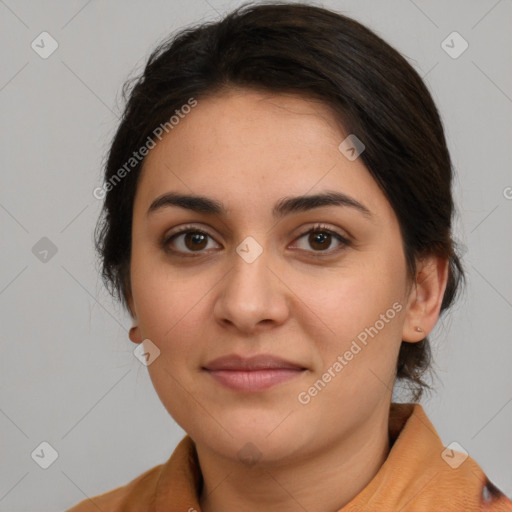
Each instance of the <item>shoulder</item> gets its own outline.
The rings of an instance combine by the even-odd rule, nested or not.
[[[104,510],[110,512],[132,512],[136,510],[140,511],[151,504],[151,500],[154,499],[156,487],[163,467],[162,464],[148,470],[126,484],[99,495],[84,499],[65,512],[98,512],[98,510]]]

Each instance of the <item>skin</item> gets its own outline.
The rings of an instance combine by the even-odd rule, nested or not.
[[[203,100],[151,150],[145,160],[133,208],[130,306],[134,322],[129,338],[136,344],[148,338],[160,349],[160,356],[147,367],[155,389],[168,412],[195,442],[205,485],[199,502],[205,512],[268,510],[317,512],[342,508],[374,477],[389,452],[387,424],[399,348],[402,340],[413,343],[426,337],[437,321],[447,280],[447,260],[432,256],[419,261],[416,281],[408,281],[399,225],[395,213],[360,158],[350,162],[337,148],[347,135],[326,104],[292,95],[233,89]],[[243,393],[223,387],[201,368],[215,358],[234,353],[242,355],[272,354],[300,364],[308,370],[263,392]],[[370,220],[352,207],[328,206],[291,214],[276,222],[270,213],[275,203],[283,197],[317,193],[328,190],[342,192],[364,204],[373,213]],[[403,307],[306,405],[298,401],[298,394],[308,390],[350,348],[352,341],[397,302]],[[207,196],[223,202],[228,210],[225,217],[190,211],[173,205],[146,215],[153,199],[169,191]],[[210,233],[206,243],[190,242],[182,234],[167,244],[180,254],[167,253],[161,242],[187,224]],[[319,249],[307,232],[320,222],[350,241],[344,246],[332,235]],[[235,251],[247,236],[253,236],[264,252],[250,264]],[[238,454],[247,442],[256,446],[254,465],[245,463]]]

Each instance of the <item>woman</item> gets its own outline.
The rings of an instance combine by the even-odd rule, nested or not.
[[[104,280],[134,318],[130,336],[165,408],[187,434],[166,463],[151,469],[124,486],[76,505],[71,512],[280,510],[335,511],[511,511],[512,502],[487,480],[480,467],[457,444],[445,447],[417,401],[426,385],[422,377],[429,366],[429,333],[454,300],[465,275],[452,238],[452,168],[440,118],[428,90],[412,67],[388,44],[356,21],[319,7],[291,3],[244,6],[218,22],[186,30],[156,50],[130,94],[126,110],[110,150],[103,187],[95,192],[105,199],[96,245],[102,258]],[[391,403],[395,382],[409,383],[414,401],[407,404]]]

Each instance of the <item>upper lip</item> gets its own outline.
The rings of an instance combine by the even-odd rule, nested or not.
[[[288,361],[276,356],[265,354],[257,355],[249,357],[244,357],[234,354],[232,355],[222,356],[208,363],[204,367],[205,369],[213,371],[224,370],[247,370],[245,371],[268,369],[298,369],[302,370],[305,369],[302,365]]]

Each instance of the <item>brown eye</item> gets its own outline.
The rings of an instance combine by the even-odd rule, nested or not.
[[[186,232],[184,239],[184,243],[187,248],[191,250],[200,250],[205,248],[207,244],[207,239],[208,235],[197,232]]]
[[[318,250],[324,250],[328,249],[331,244],[331,237],[333,236],[325,232],[315,232],[313,231],[309,233],[308,242],[313,249]]]
[[[165,240],[163,244],[164,248],[168,251],[185,255],[190,255],[193,253],[201,254],[205,249],[210,248],[208,245],[213,238],[206,232],[200,230],[196,229],[186,229],[174,234]]]
[[[193,229],[189,227],[171,235],[162,244],[164,250],[179,256],[199,256],[207,252],[212,246],[208,244],[214,243],[213,248],[219,248],[220,247],[214,240],[209,233],[196,228]],[[350,241],[333,230],[320,226],[316,226],[302,234],[297,240],[305,239],[305,243],[297,243],[298,248],[316,257],[329,256],[341,250],[350,245]],[[337,242],[336,246],[332,249],[333,242]]]
[[[349,241],[338,233],[322,226],[316,226],[302,234],[297,240],[306,239],[306,244],[296,243],[299,249],[312,253],[321,253],[317,256],[328,255],[329,255],[343,249],[346,246],[350,245]],[[337,242],[337,247],[331,248],[333,242]]]

